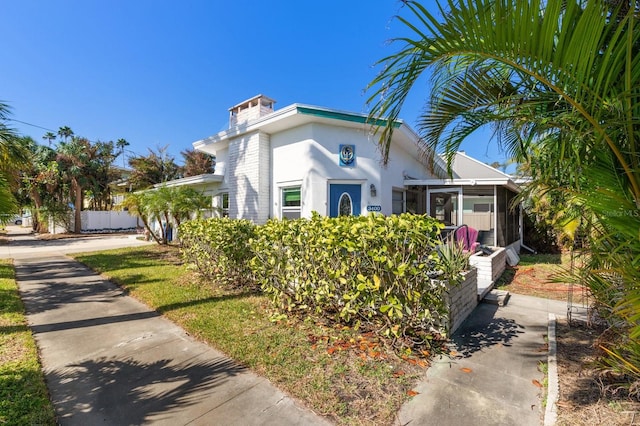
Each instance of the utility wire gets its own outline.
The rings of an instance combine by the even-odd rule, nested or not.
[[[7,121],[12,121],[16,122],[30,126],[48,131],[52,132],[57,135],[57,130],[51,129],[41,126],[30,123],[15,119],[11,118],[6,118]],[[100,141],[96,141],[90,140],[87,138],[83,138],[94,144]],[[79,135],[75,135],[73,136],[77,136]],[[132,152],[134,151],[129,151]]]
[[[19,120],[11,118],[7,118],[6,120],[8,121],[12,121],[16,122],[30,126],[53,132],[56,132],[56,130],[51,129],[37,125],[29,123]]]

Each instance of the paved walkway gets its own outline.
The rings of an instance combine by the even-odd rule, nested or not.
[[[505,307],[482,303],[475,309],[453,338],[452,348],[458,353],[456,357],[439,357],[427,371],[424,380],[414,389],[419,393],[403,406],[398,415],[398,425],[476,426],[480,425],[523,426],[542,424],[544,411],[541,397],[543,391],[540,386],[545,377],[538,367],[538,363],[547,361],[547,347],[548,317],[550,312],[559,317],[566,317],[568,303],[520,295],[512,295]]]
[[[20,291],[27,308],[28,320],[36,338],[53,402],[62,425],[102,425],[147,424],[192,425],[312,425],[329,424],[326,420],[303,408],[264,379],[243,368],[213,349],[190,338],[183,330],[122,292],[119,288],[62,254],[77,251],[87,251],[143,244],[139,240],[123,237],[84,238],[79,240],[37,241],[23,234],[8,246],[0,246],[0,257],[14,257]],[[452,340],[458,357],[437,359],[415,389],[419,393],[402,407],[394,423],[398,425],[540,425],[542,420],[541,390],[536,383],[544,380],[537,363],[545,360],[548,313],[566,316],[566,303],[513,294],[506,307],[480,304]]]
[[[16,242],[0,248],[0,257],[14,257],[19,288],[27,310],[28,321],[39,347],[47,384],[61,425],[126,425],[149,424],[186,425],[325,425],[326,420],[305,409],[272,385],[269,381],[254,374],[208,346],[194,340],[174,324],[122,292],[120,288],[100,277],[87,268],[60,253],[111,248],[119,245],[109,238],[40,242],[21,235]],[[120,245],[138,245],[130,239],[120,238]]]

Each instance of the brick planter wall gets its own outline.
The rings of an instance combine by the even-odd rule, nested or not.
[[[449,320],[448,335],[451,336],[459,327],[478,304],[477,291],[477,270],[473,268],[466,273],[464,281],[458,285],[449,288],[447,302],[449,309]]]
[[[479,283],[484,283],[491,284],[497,280],[501,276],[505,269],[506,265],[506,250],[501,247],[499,248],[492,248],[496,251],[489,256],[477,254],[470,256],[469,263],[478,269],[478,273],[477,279]]]

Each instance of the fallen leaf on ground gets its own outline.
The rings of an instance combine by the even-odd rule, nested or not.
[[[534,385],[540,388],[542,387],[542,385],[538,380],[534,379],[533,378],[532,382]]]
[[[465,373],[471,373],[473,370],[471,368],[463,367],[459,369],[461,370],[461,371]]]
[[[409,390],[408,392],[407,390],[407,395],[411,397],[415,396],[419,394],[420,393],[413,390]]]
[[[541,345],[537,350],[539,352],[547,352],[548,350],[548,344],[543,344],[545,345]]]

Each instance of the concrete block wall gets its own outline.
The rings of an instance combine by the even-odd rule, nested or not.
[[[478,303],[477,292],[477,270],[473,268],[466,273],[465,280],[460,284],[449,288],[447,302],[449,309],[449,336],[455,332],[469,315],[474,310]]]

